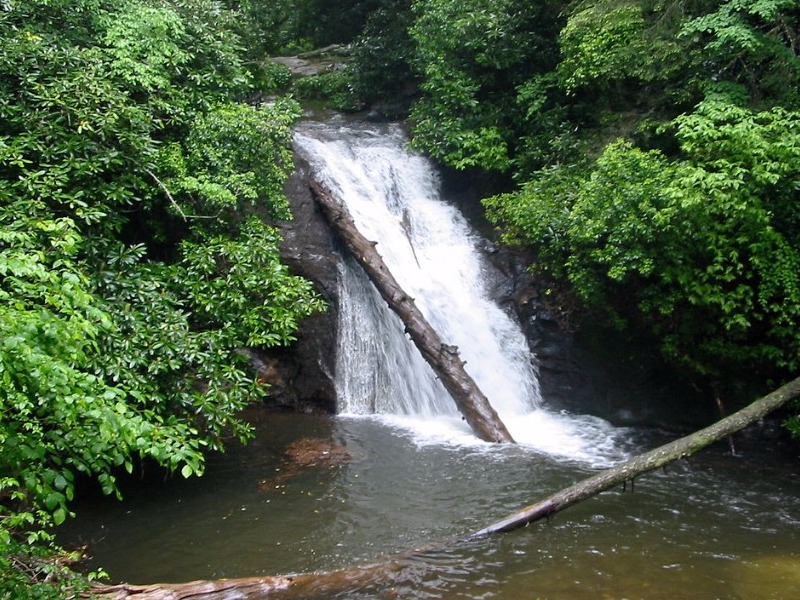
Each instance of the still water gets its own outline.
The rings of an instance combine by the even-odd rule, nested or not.
[[[211,458],[207,474],[199,479],[131,483],[123,503],[99,498],[78,507],[79,517],[62,528],[63,543],[88,543],[92,567],[103,566],[114,580],[139,583],[188,581],[194,579],[311,572],[366,563],[420,546],[444,542],[443,548],[417,557],[421,565],[389,585],[342,593],[339,598],[658,599],[662,598],[791,599],[800,597],[800,479],[792,459],[741,445],[742,456],[730,457],[725,444],[637,481],[634,491],[610,490],[546,521],[494,538],[447,546],[446,542],[464,536],[591,473],[597,468],[584,460],[568,461],[531,448],[429,443],[381,418],[324,417],[253,412],[249,416],[259,432],[254,443]],[[337,451],[341,461],[294,462],[284,453],[293,441],[310,437],[325,452]],[[616,451],[632,452],[664,442],[661,433],[622,430]]]

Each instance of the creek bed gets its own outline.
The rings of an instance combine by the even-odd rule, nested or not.
[[[252,411],[250,417],[258,432],[253,443],[213,457],[203,478],[126,482],[123,503],[107,498],[84,498],[76,508],[79,516],[61,528],[59,538],[63,544],[88,544],[91,568],[102,566],[114,581],[145,583],[318,571],[373,561],[390,554],[463,536],[592,472],[605,457],[570,459],[525,447],[429,442],[381,418],[324,417]],[[574,507],[548,521],[508,534],[418,556],[421,566],[387,587],[349,592],[340,598],[598,599],[720,598],[750,600],[800,598],[800,484],[795,461],[755,443],[733,458],[723,443],[663,471],[640,477],[633,491],[611,490]],[[621,429],[617,446],[631,453],[663,443],[668,438],[658,432]]]

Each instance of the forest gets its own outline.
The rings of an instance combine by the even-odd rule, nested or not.
[[[289,346],[301,319],[327,307],[311,283],[291,273],[279,257],[277,224],[292,219],[283,187],[292,168],[291,131],[309,101],[357,115],[371,111],[408,123],[414,147],[446,168],[480,174],[495,185],[482,204],[502,243],[527,249],[537,258],[529,268],[549,281],[552,305],[569,308],[573,322],[596,321],[656,345],[664,360],[711,398],[734,398],[744,390],[766,392],[797,375],[800,360],[800,7],[795,0],[363,0],[0,0],[0,598],[66,598],[101,574],[74,574],[50,531],[71,516],[71,503],[81,482],[94,479],[107,495],[119,494],[116,477],[145,459],[183,477],[203,475],[205,454],[251,434],[239,411],[270,394],[253,374],[241,349]],[[346,67],[299,80],[270,58],[306,52],[330,47],[346,56]],[[800,418],[787,413],[785,427],[800,436]]]

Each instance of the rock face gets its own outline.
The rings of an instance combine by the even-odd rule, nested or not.
[[[678,382],[675,374],[662,363],[655,348],[639,340],[630,340],[600,323],[583,324],[577,332],[565,325],[563,317],[539,297],[533,296],[518,306],[521,321],[531,349],[538,361],[542,396],[549,407],[575,413],[596,415],[620,426],[652,426],[665,428],[694,429],[715,419],[713,404],[702,402],[698,391]]]
[[[254,361],[263,380],[270,385],[270,404],[290,410],[336,412],[334,380],[337,331],[336,320],[338,301],[338,265],[341,259],[337,241],[318,209],[308,187],[308,165],[296,158],[296,170],[287,183],[286,189],[294,219],[280,225],[283,241],[281,247],[282,259],[294,273],[311,280],[328,304],[326,312],[313,315],[303,320],[297,333],[297,341],[289,347],[259,353],[260,365]]]

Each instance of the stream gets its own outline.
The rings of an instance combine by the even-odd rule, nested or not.
[[[206,475],[198,479],[135,477],[123,484],[125,502],[87,496],[75,507],[79,516],[61,527],[58,540],[65,545],[88,545],[88,568],[103,567],[114,582],[151,583],[323,571],[372,562],[392,554],[440,542],[439,548],[416,556],[421,568],[403,571],[394,582],[332,596],[337,598],[668,599],[786,600],[800,597],[800,480],[795,461],[762,442],[742,443],[735,458],[724,443],[636,481],[635,488],[610,490],[542,523],[488,539],[449,544],[576,481],[675,437],[657,430],[615,427],[596,417],[552,411],[539,393],[535,361],[514,318],[492,302],[481,242],[454,206],[439,197],[437,173],[427,161],[406,150],[404,133],[395,126],[307,124],[298,128],[294,143],[324,183],[345,200],[361,231],[373,241],[397,280],[409,292],[443,339],[458,347],[466,366],[519,444],[493,445],[478,441],[459,416],[451,400],[359,267],[348,260],[342,264],[335,382],[341,414],[329,416],[281,414],[253,407],[246,414],[258,434],[253,442],[210,457]]]
[[[403,428],[394,428],[378,419],[277,414],[255,410],[249,415],[259,434],[253,443],[210,458],[207,474],[200,479],[138,482],[126,488],[124,503],[104,498],[84,499],[78,518],[65,524],[61,541],[89,544],[92,568],[102,566],[113,579],[141,583],[308,572],[371,562],[393,553],[466,535],[595,471],[584,462],[563,460],[519,447],[469,446],[421,443]],[[432,566],[393,584],[338,596],[344,598],[607,599],[695,599],[788,600],[800,597],[800,477],[785,456],[753,448],[732,458],[722,444],[661,472],[640,477],[633,490],[612,489],[545,521],[514,532],[422,556]],[[345,446],[349,458],[345,463],[294,469],[283,452],[294,440],[311,438]],[[662,433],[628,431],[630,452],[667,441]]]

